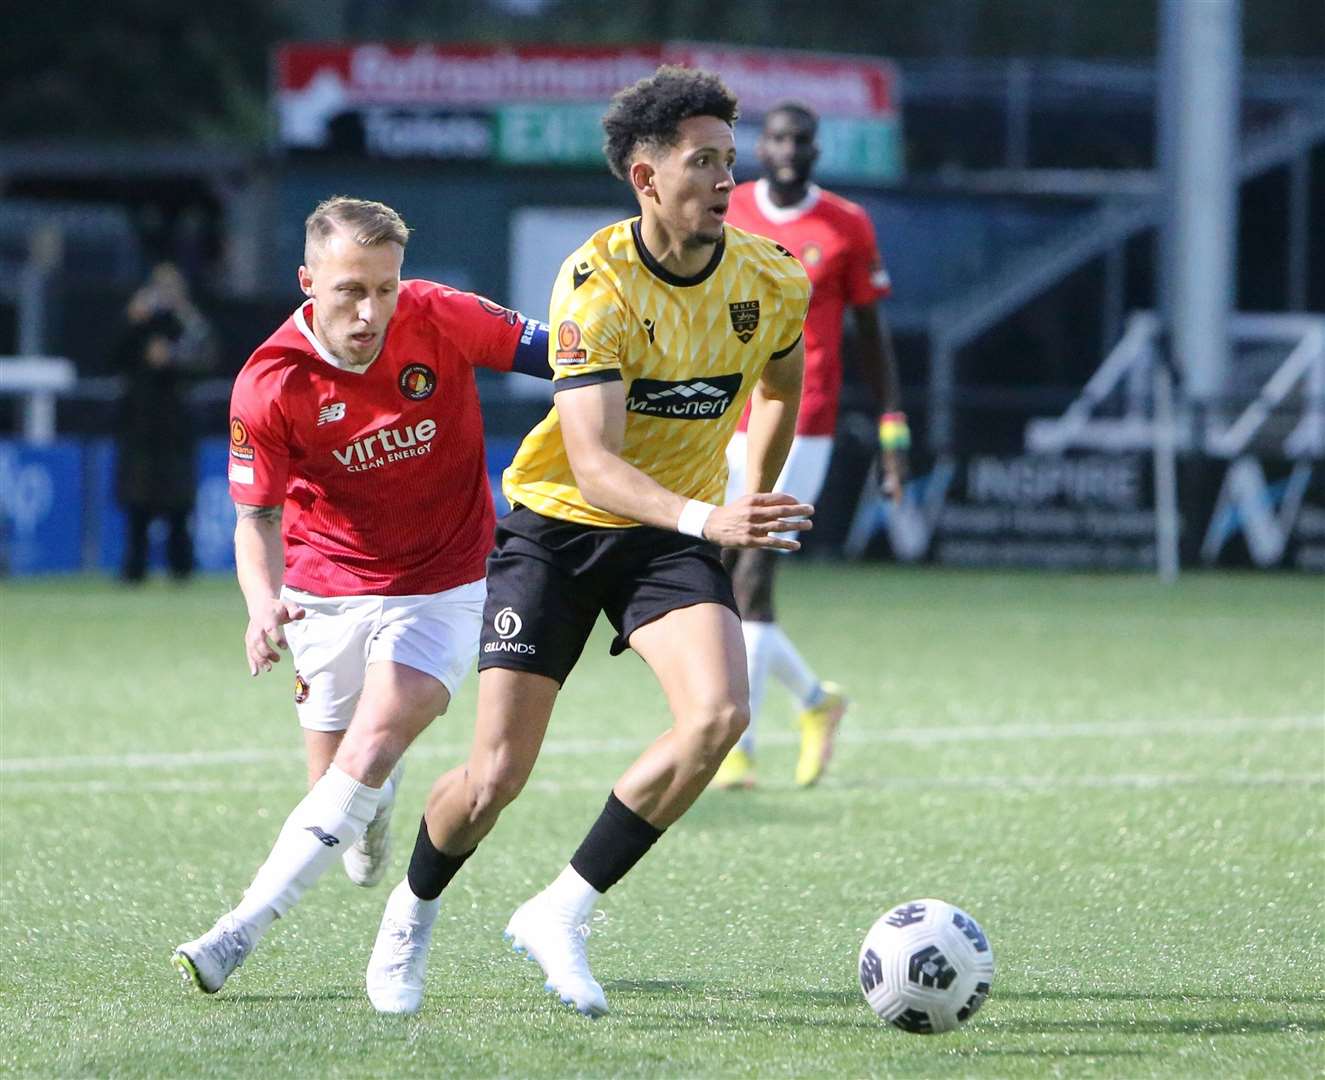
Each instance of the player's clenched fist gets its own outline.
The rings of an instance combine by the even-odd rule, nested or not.
[[[270,603],[257,611],[251,612],[245,635],[245,645],[250,674],[256,676],[261,671],[267,671],[280,660],[278,649],[287,649],[288,645],[282,628],[286,623],[304,618],[305,610],[294,603],[274,598]]]
[[[705,522],[703,533],[705,538],[724,547],[769,548],[793,551],[800,548],[799,540],[775,534],[808,531],[813,527],[809,519],[815,510],[812,505],[800,502],[793,496],[775,492],[745,495],[724,506],[715,508]]]

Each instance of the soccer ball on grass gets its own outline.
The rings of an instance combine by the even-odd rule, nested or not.
[[[878,1017],[910,1033],[935,1034],[954,1030],[978,1010],[990,992],[994,968],[993,954],[983,930],[969,914],[943,900],[921,899],[899,905],[881,917],[867,933],[859,955],[859,978],[865,998]]]

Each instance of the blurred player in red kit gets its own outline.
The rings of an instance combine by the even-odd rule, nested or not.
[[[474,366],[548,377],[546,326],[476,295],[399,275],[410,231],[397,213],[382,203],[339,197],[321,203],[308,218],[300,287],[309,298],[249,359],[232,390],[229,478],[237,513],[235,565],[249,615],[244,644],[251,675],[270,669],[288,643],[295,665],[295,702],[307,749],[310,790],[289,817],[241,902],[201,937],[178,947],[172,958],[185,982],[216,993],[277,917],[283,916],[339,856],[356,884],[374,885],[383,874],[400,759],[407,747],[446,707],[475,660],[486,589],[484,575],[495,527]]]
[[[855,321],[862,374],[879,410],[880,474],[886,493],[899,502],[905,477],[909,430],[902,412],[890,334],[875,305],[890,293],[890,280],[879,253],[872,223],[863,208],[814,184],[810,178],[818,154],[818,116],[805,105],[788,101],[766,115],[756,150],[765,174],[759,181],[739,185],[732,194],[728,222],[775,240],[803,263],[814,289],[805,328],[805,374],[796,437],[775,488],[809,504],[817,501],[828,469],[842,383],[841,350],[844,308],[850,308]],[[776,622],[773,599],[774,572],[781,553],[770,548],[727,551],[746,644],[751,706],[751,723],[715,776],[713,785],[729,789],[753,785],[757,723],[769,674],[784,683],[800,704],[801,747],[794,778],[800,787],[816,783],[827,764],[847,701],[840,687],[820,681]],[[747,493],[745,418],[728,448],[729,480],[728,501]]]

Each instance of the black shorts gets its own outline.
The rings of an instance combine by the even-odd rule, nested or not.
[[[704,540],[652,527],[604,528],[551,519],[519,506],[497,523],[495,547],[487,561],[487,591],[477,668],[499,667],[542,674],[563,683],[580,656],[600,612],[605,613],[617,633],[611,645],[612,656],[626,650],[633,631],[671,611],[701,603],[718,603],[737,613],[729,575],[720,562],[718,547]]]

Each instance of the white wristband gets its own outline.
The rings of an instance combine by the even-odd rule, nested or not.
[[[717,507],[713,504],[691,499],[687,501],[679,516],[676,527],[678,532],[704,539],[704,528],[709,517]]]

